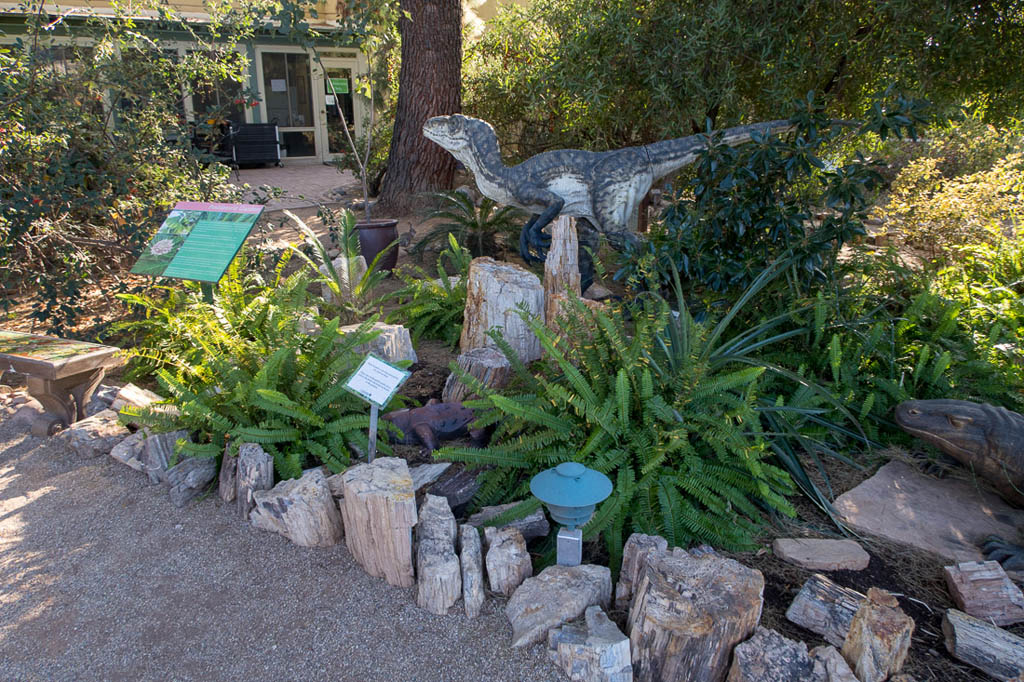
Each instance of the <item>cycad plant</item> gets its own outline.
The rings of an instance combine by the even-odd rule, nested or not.
[[[498,256],[505,250],[504,237],[518,233],[525,217],[522,211],[514,207],[506,206],[500,207],[490,198],[484,197],[478,208],[469,193],[458,191],[427,193],[428,198],[436,203],[438,207],[427,215],[428,219],[442,219],[410,249],[410,253],[419,256],[434,244],[447,241],[447,236],[452,235],[475,256]]]
[[[413,267],[413,274],[396,273],[406,285],[391,295],[400,305],[387,316],[388,321],[407,325],[410,329],[414,342],[422,338],[434,338],[442,341],[452,348],[458,343],[461,335],[468,285],[468,271],[472,257],[468,250],[459,245],[454,235],[448,234],[448,248],[439,254],[436,266],[436,280],[420,267]],[[449,268],[454,271],[455,275],[449,275]]]

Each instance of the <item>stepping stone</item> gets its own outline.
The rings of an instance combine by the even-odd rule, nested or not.
[[[846,539],[780,538],[773,541],[773,553],[785,562],[810,570],[819,571],[852,570],[857,571],[867,568],[870,558],[867,552],[855,541]]]
[[[985,560],[976,544],[989,535],[1012,538],[1017,536],[1017,528],[1024,525],[1024,511],[1013,509],[994,493],[981,490],[968,481],[947,479],[938,480],[922,475],[902,462],[889,462],[872,477],[838,498],[833,504],[842,521],[854,530],[927,551],[957,562]]]

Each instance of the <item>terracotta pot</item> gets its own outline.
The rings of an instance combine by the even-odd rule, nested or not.
[[[388,249],[379,262],[379,270],[390,271],[396,266],[398,257],[398,245],[394,244],[391,249],[387,247],[398,239],[397,227],[398,219],[374,219],[360,221],[355,224],[359,234],[361,253],[369,267],[380,252]]]

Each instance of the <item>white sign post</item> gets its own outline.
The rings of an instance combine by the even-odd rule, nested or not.
[[[368,461],[372,462],[375,456],[378,425],[379,409],[388,403],[403,383],[410,377],[411,373],[384,361],[369,353],[352,376],[345,382],[345,389],[359,396],[371,404],[368,457]]]

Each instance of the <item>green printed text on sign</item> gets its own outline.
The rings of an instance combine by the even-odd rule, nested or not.
[[[245,241],[264,208],[258,205],[193,202],[178,202],[149,243],[131,271],[135,274],[170,277],[214,283],[218,281]]]
[[[348,78],[329,78],[332,88],[332,92],[339,94],[347,94],[349,90]]]

